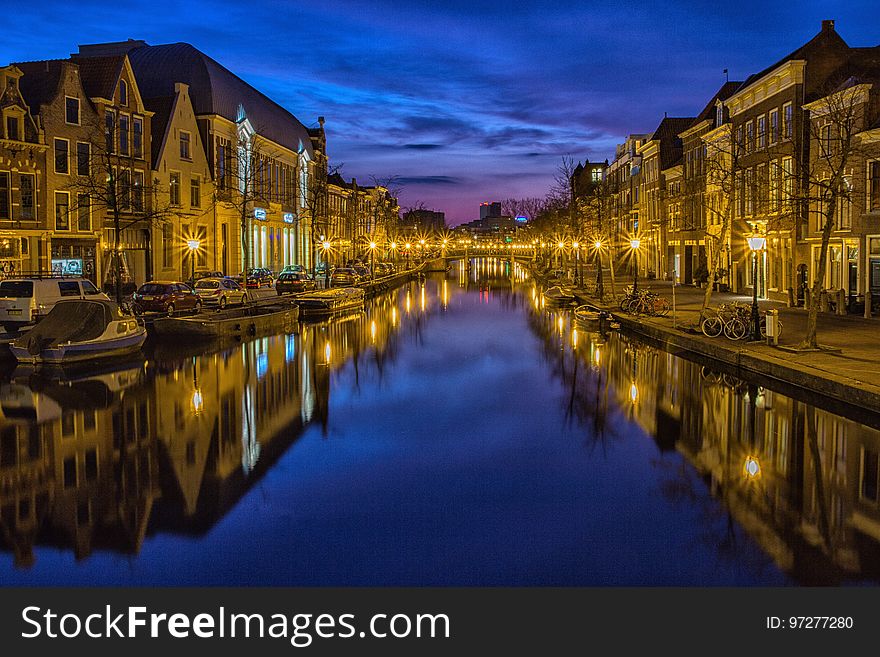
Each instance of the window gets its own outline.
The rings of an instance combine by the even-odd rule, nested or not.
[[[133,117],[133,156],[139,158],[143,157],[143,119],[139,117]]]
[[[880,211],[880,161],[872,161],[868,163],[868,181],[869,201],[868,210],[873,212]]]
[[[69,173],[69,142],[65,139],[55,138],[54,142],[55,156],[55,173],[65,174]]]
[[[742,125],[741,125],[736,128],[736,134],[734,148],[734,153],[738,154],[742,153],[745,149],[743,138],[743,131],[744,129]]]
[[[791,139],[793,134],[793,125],[792,127],[793,116],[792,103],[788,103],[783,106],[783,135],[785,139]]]
[[[77,175],[86,176],[90,175],[90,170],[91,144],[83,142],[77,142]]]
[[[226,145],[218,142],[217,149],[216,176],[217,183],[221,189],[225,189],[226,185],[227,166],[227,162],[226,160],[228,151]]]
[[[33,174],[20,174],[20,218],[23,220],[33,220],[35,217],[35,178]]]
[[[716,105],[716,109],[715,126],[717,127],[722,125],[724,121],[723,120],[723,106],[720,102]]]
[[[793,160],[790,156],[782,159],[782,179],[783,201],[786,205],[792,202],[794,192],[794,179]]]
[[[114,112],[107,110],[105,116],[105,136],[106,148],[109,153],[115,153],[115,127],[116,117]]]
[[[80,290],[78,282],[74,281],[59,281],[58,284],[60,296],[65,297],[80,297]],[[62,433],[66,433],[63,430]]]
[[[170,224],[164,224],[162,230],[162,262],[164,268],[170,268],[172,265],[172,244],[173,240],[172,227]]]
[[[124,80],[120,80],[119,85],[119,101],[120,105],[124,106],[128,106],[128,93],[127,82]]]
[[[190,133],[182,131],[180,133],[180,156],[182,159],[189,160],[191,159],[190,146]]]
[[[80,102],[78,98],[69,97],[65,97],[65,103],[66,123],[76,125],[80,125]]]
[[[778,110],[775,109],[770,112],[769,116],[769,120],[770,142],[772,144],[777,142],[779,138],[779,115]]]
[[[10,183],[10,174],[7,172],[0,172],[0,219],[11,220],[11,200],[10,196],[11,192]]]
[[[21,140],[19,121],[18,117],[12,116],[7,116],[6,123],[7,139],[16,141]]]
[[[55,192],[55,212],[56,230],[61,230],[66,231],[70,229],[69,220],[69,194],[66,192]]]
[[[72,488],[76,486],[77,480],[77,471],[76,456],[67,458],[63,462],[63,488]]]
[[[118,177],[119,179],[119,188],[118,209],[123,210],[127,210],[130,208],[131,200],[131,174],[130,170],[124,169],[119,171]]]
[[[81,283],[84,295],[96,295],[101,294],[101,291],[96,288],[89,280],[82,280]],[[94,426],[94,424],[91,425]]]
[[[200,179],[194,176],[191,180],[191,201],[190,203],[191,207],[196,208],[200,207]]]
[[[767,144],[766,143],[766,117],[762,114],[757,121],[757,130],[758,148],[765,148]]]
[[[122,155],[129,155],[129,127],[130,117],[126,115],[120,115],[119,120],[119,150]]]
[[[746,125],[746,142],[745,151],[748,152],[754,150],[755,143],[754,140],[754,121],[749,121]]]
[[[169,186],[170,204],[175,205],[180,205],[180,173],[172,172],[169,177]]]
[[[852,226],[852,204],[853,184],[851,176],[843,176],[841,183],[841,190],[836,209],[836,221],[838,229],[850,229]]]
[[[134,210],[139,212],[143,211],[144,205],[144,172],[139,170],[133,171],[132,188],[132,206]]]
[[[88,194],[77,194],[77,229],[80,231],[91,231],[90,206],[90,199]]]

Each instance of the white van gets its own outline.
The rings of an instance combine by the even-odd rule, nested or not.
[[[83,299],[100,299],[109,300],[108,296],[96,288],[90,280],[84,278],[54,277],[29,277],[11,278],[0,281],[0,323],[8,332],[18,330],[24,326],[38,321],[48,313],[60,299],[78,298]]]

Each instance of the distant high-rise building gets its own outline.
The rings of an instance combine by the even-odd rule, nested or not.
[[[501,217],[501,202],[483,202],[480,206],[480,219],[484,219],[488,217]]]

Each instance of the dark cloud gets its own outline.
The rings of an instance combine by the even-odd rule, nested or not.
[[[410,144],[405,144],[403,147],[407,149],[418,150],[434,150],[444,148],[444,145],[440,144],[424,143],[414,143]]]
[[[396,180],[402,185],[435,186],[462,185],[465,179],[451,176],[433,175],[431,176],[419,176],[409,177],[403,176]]]

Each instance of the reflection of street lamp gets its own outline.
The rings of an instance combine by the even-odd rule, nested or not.
[[[638,289],[638,273],[639,269],[638,254],[638,250],[640,246],[640,238],[634,238],[630,240],[630,245],[633,253],[634,261],[634,274],[633,293],[635,294]]]
[[[376,242],[372,241],[369,243],[370,253],[370,270],[371,278],[375,278],[373,273],[374,265],[374,253],[377,245]]]
[[[766,243],[766,237],[758,235],[753,235],[747,238],[748,244],[753,256],[752,276],[753,290],[753,297],[751,315],[751,341],[760,341],[760,336],[758,300],[758,282],[757,278],[758,264],[758,252],[764,250]]]
[[[746,457],[744,462],[743,473],[746,478],[750,480],[755,480],[761,477],[761,466],[758,458],[750,455]]]
[[[191,278],[194,284],[194,279],[195,257],[196,253],[200,247],[200,240],[196,239],[187,239],[187,245],[189,250],[191,261]]]

